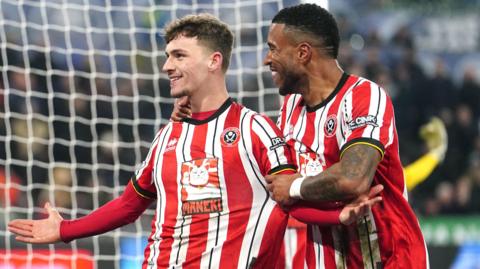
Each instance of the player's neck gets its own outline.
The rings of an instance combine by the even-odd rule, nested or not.
[[[309,107],[313,107],[319,104],[329,97],[335,89],[339,82],[344,72],[343,71],[336,60],[327,61],[313,69],[308,74],[308,81],[304,91],[303,91],[302,95],[305,102]]]
[[[216,110],[222,106],[225,101],[229,96],[225,84],[210,85],[210,87],[206,87],[202,90],[196,92],[194,95],[190,96],[190,100],[191,108],[192,113],[196,113],[205,112],[209,111]]]

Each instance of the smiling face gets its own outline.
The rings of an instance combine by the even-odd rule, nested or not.
[[[209,71],[208,67],[210,54],[206,48],[200,45],[196,37],[186,37],[183,35],[179,35],[168,43],[165,50],[167,58],[162,70],[167,73],[170,80],[171,96],[176,98],[184,96],[190,96],[203,85],[207,78]]]
[[[295,62],[296,52],[296,46],[289,41],[288,37],[284,32],[285,25],[273,23],[270,28],[268,36],[268,42],[269,50],[264,60],[264,64],[270,67],[272,73],[272,77],[275,84],[279,88],[279,92],[281,95],[285,95],[293,93],[297,93],[301,75],[299,72],[299,65]]]

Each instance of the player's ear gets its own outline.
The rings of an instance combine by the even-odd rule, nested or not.
[[[306,63],[311,60],[312,54],[312,47],[309,43],[305,42],[301,42],[297,47],[297,56],[298,60],[302,63]]]
[[[220,52],[215,52],[210,55],[208,67],[210,71],[213,71],[222,68],[223,56]]]

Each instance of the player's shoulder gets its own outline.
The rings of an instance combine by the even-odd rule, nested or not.
[[[385,94],[388,95],[387,91],[385,89],[375,82],[366,78],[359,76],[354,75],[350,75],[351,79],[352,79],[351,84],[351,85],[346,92],[346,96],[350,95],[354,93],[361,93],[366,97],[369,95],[364,95],[365,94],[373,92],[377,92],[381,94]]]

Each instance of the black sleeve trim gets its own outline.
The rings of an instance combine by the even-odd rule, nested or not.
[[[132,177],[131,181],[135,191],[141,196],[145,198],[152,199],[156,199],[157,195],[155,193],[142,189],[138,183],[135,177]]]
[[[381,155],[381,159],[383,159],[383,158],[385,151],[384,145],[379,141],[375,139],[369,138],[361,137],[352,140],[346,143],[340,150],[340,159],[341,159],[345,151],[352,146],[358,144],[363,144],[371,146],[379,151]]]
[[[296,165],[290,164],[284,164],[286,165],[281,165],[274,168],[267,173],[271,175],[279,173],[283,171],[290,170],[294,172],[297,172],[297,168]]]

